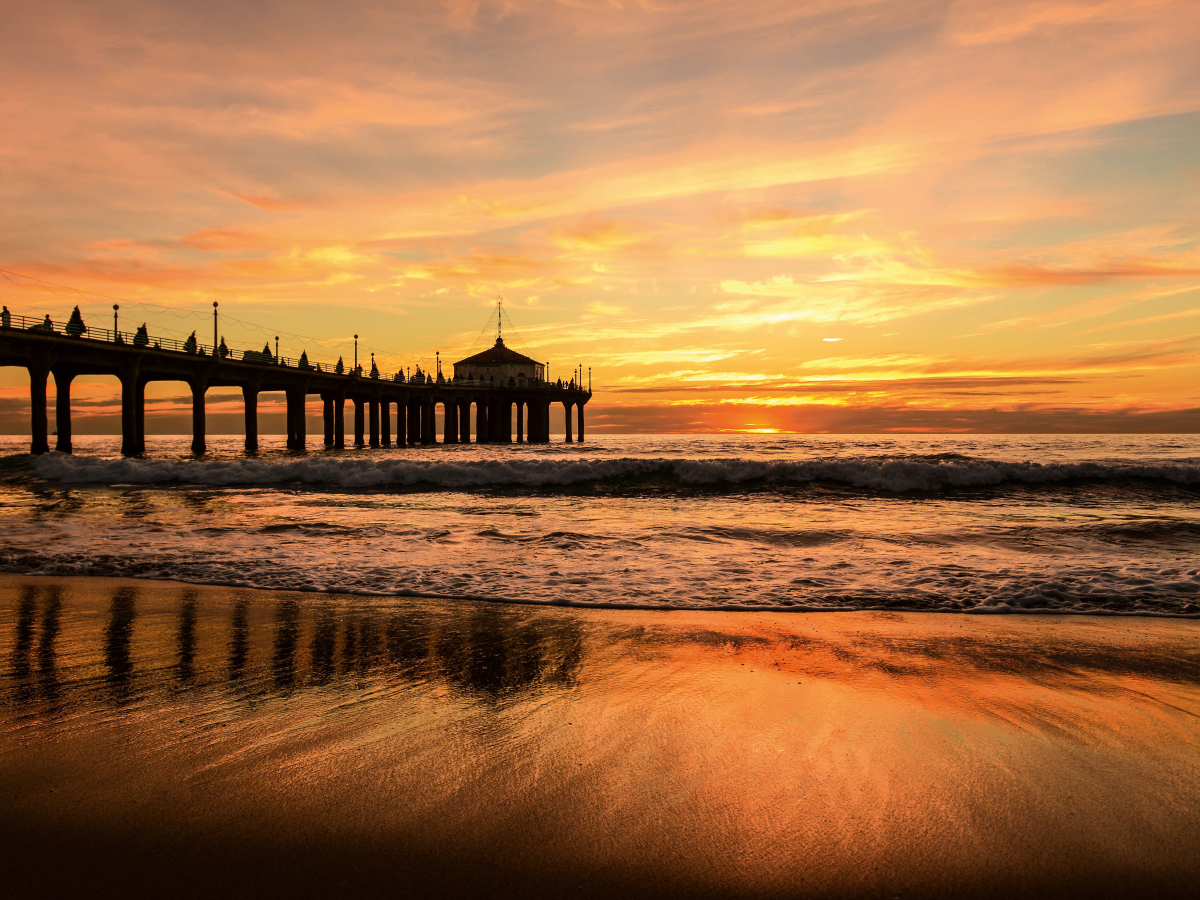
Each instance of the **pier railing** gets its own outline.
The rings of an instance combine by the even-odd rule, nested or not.
[[[435,378],[429,373],[409,375],[404,372],[364,374],[363,367],[343,366],[343,371],[337,372],[337,364],[278,356],[262,351],[237,349],[203,344],[198,341],[156,337],[152,338],[137,331],[133,332],[86,326],[77,335],[69,331],[70,323],[55,322],[47,316],[41,319],[7,312],[0,323],[2,328],[66,337],[77,340],[107,343],[151,350],[175,352],[202,357],[217,357],[221,359],[265,366],[284,367],[342,376],[353,379],[365,379],[408,384],[440,384],[457,387],[490,388],[511,387],[501,382],[475,380]],[[567,389],[569,384],[525,379],[515,384],[522,389]]]

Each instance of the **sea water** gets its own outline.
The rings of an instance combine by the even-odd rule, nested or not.
[[[616,607],[758,610],[894,609],[987,612],[1065,612],[1200,616],[1200,435],[845,436],[778,435],[642,436],[591,434],[583,444],[446,446],[297,453],[283,450],[283,438],[265,438],[258,456],[241,454],[241,436],[211,438],[204,459],[191,458],[188,437],[148,437],[145,458],[121,459],[116,437],[76,437],[74,455],[29,456],[27,439],[0,438],[0,571],[52,575],[120,576],[287,590],[454,597],[507,602]]]

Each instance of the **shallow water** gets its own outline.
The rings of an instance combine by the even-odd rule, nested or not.
[[[52,454],[32,461],[19,438],[0,441],[0,572],[128,576],[289,590],[481,598],[528,603],[680,609],[1038,611],[1200,616],[1200,438],[1191,435],[1049,436],[603,436],[581,445],[467,446],[296,454],[269,445],[254,459],[240,455],[240,437],[210,439],[210,456],[191,460],[186,437],[151,437],[148,458],[122,461],[117,438],[79,437],[74,457]]]

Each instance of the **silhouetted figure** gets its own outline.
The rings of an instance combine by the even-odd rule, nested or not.
[[[70,336],[75,337],[79,337],[87,330],[84,324],[79,307],[75,306],[68,322],[65,328],[65,332]]]
[[[343,361],[343,359],[340,355],[334,370],[336,374],[344,374],[345,368]]]
[[[230,351],[226,344],[224,337],[222,335],[218,352],[221,359],[228,358]]]
[[[149,345],[149,339],[147,327],[144,322],[136,331],[133,341],[133,345],[137,347],[145,347]]]
[[[306,351],[304,349],[298,363],[298,368],[307,370],[312,368],[308,360]]]
[[[195,331],[193,331],[184,343],[183,348],[186,353],[194,355],[197,353],[198,347]]]
[[[11,315],[6,305],[5,305],[0,313],[0,325],[4,328],[11,328]]]

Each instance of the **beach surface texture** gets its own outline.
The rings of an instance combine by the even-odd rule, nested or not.
[[[1200,622],[1187,618],[1067,615],[999,616],[876,611],[829,613],[615,610],[269,591],[121,579],[4,576],[0,581],[0,874],[4,897],[522,896],[905,897],[1195,897],[1200,878]]]

